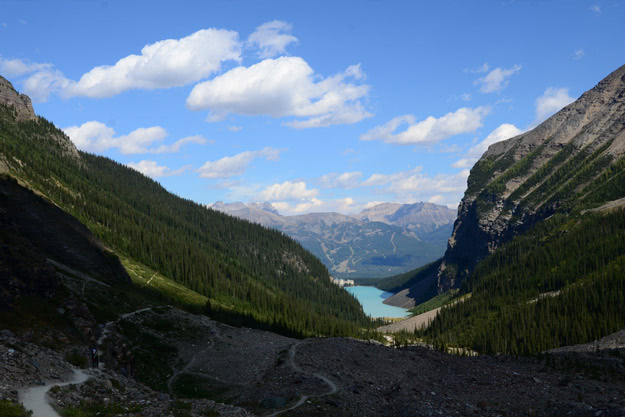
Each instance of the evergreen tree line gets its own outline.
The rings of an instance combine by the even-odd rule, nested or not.
[[[455,345],[469,347],[484,353],[533,354],[559,346],[590,342],[625,327],[625,214],[625,210],[621,209],[606,214],[602,213],[575,215],[558,214],[504,245],[477,265],[470,277],[463,284],[459,295],[471,293],[471,298],[444,309],[427,330],[417,332],[438,346]]]

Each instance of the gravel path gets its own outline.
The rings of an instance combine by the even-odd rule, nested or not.
[[[310,373],[303,370],[299,367],[295,361],[295,358],[297,347],[306,342],[306,340],[293,344],[289,350],[289,355],[288,364],[291,369],[297,373],[308,374],[324,382],[329,388],[329,392],[322,394],[315,394],[301,395],[298,401],[291,407],[276,411],[266,417],[274,417],[286,412],[297,409],[305,403],[310,397],[322,397],[331,395],[338,392],[338,386],[328,377],[319,373]]]
[[[58,413],[51,407],[48,401],[47,396],[48,391],[53,387],[58,386],[64,386],[72,384],[81,384],[91,377],[81,370],[75,370],[71,378],[68,381],[48,383],[44,385],[27,388],[20,392],[18,397],[23,406],[28,410],[32,410],[32,417],[60,417]]]

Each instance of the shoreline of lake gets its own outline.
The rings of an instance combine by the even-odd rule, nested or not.
[[[398,307],[387,305],[382,302],[387,298],[394,294],[392,293],[383,291],[373,286],[351,286],[344,288],[349,292],[356,297],[363,307],[364,312],[374,318],[404,318],[410,316],[409,310]]]

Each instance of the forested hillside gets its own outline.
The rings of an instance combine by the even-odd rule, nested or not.
[[[216,316],[242,323],[259,325],[295,335],[340,335],[355,334],[369,323],[357,301],[349,294],[331,283],[326,268],[313,256],[294,241],[280,233],[214,211],[169,193],[157,183],[141,174],[109,159],[77,151],[67,137],[51,123],[41,118],[20,119],[13,107],[0,105],[0,170],[8,172],[48,198],[84,223],[107,245],[117,253],[141,263],[185,286],[210,298],[210,311]]]

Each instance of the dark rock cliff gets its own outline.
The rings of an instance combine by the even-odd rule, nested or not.
[[[472,169],[468,181],[468,188],[458,210],[458,217],[438,274],[438,291],[459,286],[478,262],[501,245],[538,222],[558,212],[567,212],[623,197],[621,167],[625,150],[625,65],[612,73],[577,100],[532,130],[507,140],[491,145]]]

